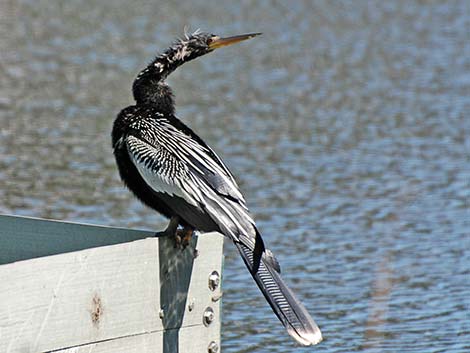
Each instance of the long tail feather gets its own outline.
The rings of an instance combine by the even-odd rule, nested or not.
[[[306,309],[287,286],[280,275],[280,268],[277,261],[269,250],[265,249],[261,237],[257,231],[256,241],[253,249],[252,244],[234,241],[245,263],[261,291],[277,316],[285,327],[288,333],[299,343],[306,346],[319,343],[322,339],[322,335],[320,330]]]

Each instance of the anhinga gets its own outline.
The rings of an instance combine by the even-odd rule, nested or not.
[[[322,340],[321,332],[307,311],[281,278],[279,264],[271,251],[266,248],[234,178],[229,170],[213,150],[199,137],[176,117],[172,90],[165,82],[166,77],[182,64],[219,48],[255,37],[258,33],[247,34],[224,38],[208,33],[196,32],[176,42],[138,74],[133,85],[133,95],[136,103],[122,110],[114,122],[112,134],[112,143],[120,175],[125,184],[142,202],[170,219],[169,225],[165,232],[174,236],[186,245],[194,230],[205,232],[214,231],[222,233],[233,241],[251,274],[273,310],[292,337],[302,345],[316,344]],[[179,224],[184,229],[178,230]]]

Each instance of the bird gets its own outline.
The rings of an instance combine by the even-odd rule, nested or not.
[[[306,309],[281,277],[280,265],[273,253],[266,247],[233,174],[218,155],[189,127],[176,117],[174,95],[166,80],[171,73],[185,63],[218,49],[256,37],[262,33],[252,33],[223,37],[199,30],[178,39],[166,50],[157,56],[136,77],[132,87],[135,104],[122,109],[114,121],[111,134],[113,151],[121,179],[127,188],[144,204],[169,219],[169,223],[163,234],[174,236],[178,245],[187,245],[194,231],[203,232],[219,232],[231,240],[236,247],[251,275],[274,312],[293,339],[303,346],[315,345],[322,340],[321,331]]]

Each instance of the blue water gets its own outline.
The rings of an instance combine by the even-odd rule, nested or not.
[[[194,1],[178,4],[150,1],[45,0],[1,1],[0,7],[0,212],[119,226],[160,229],[166,222],[135,200],[119,181],[111,151],[109,133],[115,114],[131,102],[130,88],[134,76],[158,50],[163,50],[187,25],[225,35],[261,31],[264,36],[185,65],[169,80],[176,93],[179,116],[205,139],[222,156],[236,176],[268,245],[280,259],[284,277],[309,309],[323,330],[325,341],[314,348],[298,348],[284,332],[230,244],[226,244],[222,352],[470,352],[470,47],[469,43],[470,9],[469,1],[439,2],[435,1],[351,2],[310,1],[289,3],[270,1]]]

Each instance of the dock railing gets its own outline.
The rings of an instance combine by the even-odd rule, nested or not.
[[[221,281],[223,254],[223,237],[216,233],[207,233],[194,238],[184,251],[174,248],[174,240],[168,237],[156,237],[151,232],[21,217],[0,215],[0,352],[9,353],[67,352],[82,353],[177,353],[220,352],[220,339]]]

